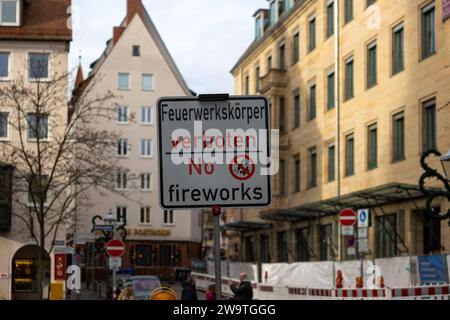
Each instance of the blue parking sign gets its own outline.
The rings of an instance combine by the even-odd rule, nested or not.
[[[358,211],[358,227],[361,228],[368,228],[369,226],[369,209],[361,209],[359,210]]]

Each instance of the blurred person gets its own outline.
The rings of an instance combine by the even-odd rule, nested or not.
[[[216,291],[216,286],[213,284],[208,287],[206,294],[206,300],[210,301],[214,301],[216,300],[216,296],[215,289]]]
[[[229,285],[234,294],[233,300],[252,300],[253,298],[253,289],[251,284],[247,279],[247,274],[244,272],[240,274],[240,282],[239,286],[237,286],[233,284]]]
[[[197,301],[198,299],[195,286],[193,282],[193,279],[190,275],[187,279],[187,281],[182,283],[182,287],[183,287],[181,300],[190,301]]]

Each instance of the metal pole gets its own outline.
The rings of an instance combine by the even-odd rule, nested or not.
[[[113,266],[112,271],[112,290],[113,290],[112,294],[112,298],[113,300],[115,299],[116,287],[116,266]],[[113,239],[116,239],[116,234],[117,224],[115,221],[113,224]]]
[[[220,243],[220,220],[221,210],[220,206],[216,206],[212,208],[213,219],[213,223],[214,245],[215,269],[215,282],[216,296],[216,300],[222,300],[222,291],[221,270],[221,266]]]

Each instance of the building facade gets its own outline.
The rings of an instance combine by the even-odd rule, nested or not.
[[[273,201],[270,209],[230,210],[235,220],[227,224],[228,231],[240,231],[241,260],[257,262],[287,262],[355,259],[360,257],[349,251],[344,237],[340,236],[337,214],[344,208],[370,209],[371,225],[368,231],[369,251],[364,257],[371,258],[448,253],[450,249],[450,231],[447,222],[427,218],[424,214],[425,200],[418,187],[421,173],[420,155],[430,149],[437,149],[444,154],[450,149],[450,107],[445,107],[450,100],[449,88],[450,22],[443,13],[443,0],[392,1],[318,0],[279,1],[272,0],[269,10],[261,9],[255,13],[255,40],[233,68],[236,94],[263,94],[272,104],[272,128],[280,130],[280,170],[273,178]],[[436,158],[430,164],[441,171],[439,162]],[[448,204],[435,202],[435,206],[445,210]]]
[[[50,2],[44,0],[28,1],[3,1],[0,4],[0,88],[10,88],[14,82],[18,88],[28,88],[32,93],[36,88],[37,82],[50,83],[54,77],[68,74],[68,54],[72,37],[70,25],[70,0],[61,0]],[[13,299],[38,299],[37,269],[39,250],[37,238],[39,229],[36,217],[26,192],[18,191],[24,181],[15,174],[20,163],[12,165],[8,162],[11,157],[7,151],[15,147],[24,151],[20,154],[31,154],[36,147],[37,137],[33,135],[31,114],[27,113],[28,133],[22,140],[16,124],[23,123],[16,117],[19,109],[12,105],[1,104],[0,111],[0,147],[2,151],[0,160],[0,298]],[[46,120],[41,122],[42,135],[46,135],[46,144],[52,145],[67,122],[68,107],[67,102],[67,78],[62,78],[59,83],[61,90],[53,98],[60,103],[45,116]],[[60,230],[55,233],[55,237],[47,237],[45,242],[46,256],[44,260],[44,290],[43,297],[47,298],[50,281],[55,280],[54,267],[54,254],[52,240],[65,242],[65,225],[62,224]],[[19,110],[31,110],[33,107],[24,102]],[[41,64],[40,70],[36,67],[39,60]],[[59,124],[53,123],[57,118]]]
[[[126,173],[116,172],[116,192],[89,190],[89,199],[93,206],[77,208],[79,216],[75,234],[90,233],[92,227],[91,218],[97,215],[104,217],[111,209],[118,221],[127,230],[126,245],[126,252],[122,262],[122,269],[132,269],[135,274],[157,275],[167,278],[171,276],[175,268],[189,268],[192,260],[200,257],[201,244],[201,211],[164,211],[159,207],[156,103],[158,98],[164,96],[188,96],[192,94],[171,57],[149,15],[139,0],[127,0],[127,14],[121,25],[113,28],[113,36],[100,58],[91,65],[92,69],[87,80],[96,82],[89,94],[103,94],[109,91],[118,98],[110,107],[115,109],[115,120],[98,119],[98,125],[109,131],[119,132],[121,137],[117,142],[117,156],[120,166],[130,169],[130,173],[138,178],[132,182]],[[100,262],[92,263],[91,245],[85,253],[86,271],[90,274],[94,265],[101,270]]]

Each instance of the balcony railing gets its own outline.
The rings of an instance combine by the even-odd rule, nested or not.
[[[271,69],[266,75],[261,78],[261,87],[260,92],[263,94],[267,93],[270,89],[275,88],[286,88],[288,83],[287,74],[286,70],[278,69]]]

